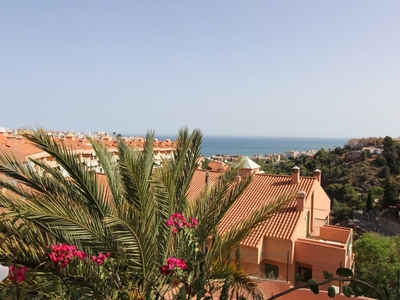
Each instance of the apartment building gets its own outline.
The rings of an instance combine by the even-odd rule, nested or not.
[[[67,172],[57,163],[54,157],[47,153],[42,151],[26,139],[17,133],[12,133],[5,131],[0,131],[0,151],[16,157],[18,160],[31,165],[30,159],[38,159],[42,162],[54,168],[59,168],[64,176],[68,176]],[[60,133],[48,132],[48,135],[52,135],[56,141],[61,142],[76,155],[77,159],[82,165],[86,166],[88,170],[98,173],[102,173],[104,171],[99,163],[95,152],[90,142],[83,134],[65,133]],[[162,141],[154,140],[153,151],[155,165],[161,165],[163,159],[172,159],[175,146],[175,142],[168,140]],[[102,142],[112,155],[115,162],[118,158],[118,150],[116,138],[106,135],[96,135],[94,138]],[[145,139],[140,137],[132,138],[121,138],[127,145],[139,151],[143,149]]]
[[[249,237],[242,241],[241,246],[242,267],[250,274],[261,276],[277,278],[299,284],[311,278],[318,280],[323,280],[323,271],[334,271],[340,267],[353,268],[352,239],[352,229],[329,225],[330,200],[321,186],[321,171],[315,170],[314,177],[300,176],[300,171],[298,167],[294,167],[290,176],[260,174],[258,165],[254,163],[246,164],[240,172],[240,176],[254,175],[252,181],[224,218],[221,228],[223,230],[266,203],[285,195],[297,194],[297,196],[278,213],[258,227]],[[205,177],[211,185],[223,172],[196,170],[191,185],[188,197],[193,199],[205,186]],[[299,282],[295,281],[296,273],[301,277]]]

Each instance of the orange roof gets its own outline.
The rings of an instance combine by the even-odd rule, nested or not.
[[[37,154],[42,152],[44,152],[35,146],[29,141],[19,136],[0,136],[0,149],[6,152],[14,153],[14,155],[21,157],[21,161],[25,161],[27,156]]]
[[[208,164],[207,168],[210,170],[215,171],[224,171],[229,169],[229,167],[223,163],[218,161],[210,161]]]
[[[208,171],[208,180],[210,185],[211,185],[216,182],[218,178],[222,175],[222,172],[216,172],[197,169],[194,173],[190,186],[187,196],[188,199],[193,199],[205,188],[206,184],[206,175]]]
[[[49,156],[21,135],[0,135],[0,150],[4,149],[5,152],[11,152],[20,157],[21,161],[25,161],[27,156],[37,155],[41,157]],[[90,151],[93,149],[88,138],[79,138],[70,133],[68,133],[65,138],[61,138],[54,136],[55,141],[58,143],[63,143],[70,149],[77,152],[86,151]],[[154,142],[154,150],[173,150],[176,145],[174,141],[167,140],[169,141]],[[143,149],[144,143],[144,138],[139,141],[135,140],[126,139],[125,143],[129,146],[139,150]],[[100,141],[110,150],[117,149],[117,143],[115,139],[111,137],[108,137]]]
[[[302,190],[311,195],[312,186],[316,179],[313,177],[305,177],[301,176],[298,184],[291,184],[291,176],[259,174],[255,174],[250,184],[224,217],[221,224],[220,229],[223,232],[231,228],[233,224],[242,219],[243,217],[256,210],[269,201],[272,201],[282,196],[292,194]],[[242,242],[244,246],[256,247],[264,236],[282,239],[289,240],[297,223],[300,213],[296,211],[296,199],[285,206],[281,211],[265,222],[260,225],[251,235]],[[188,195],[188,199],[193,199],[205,187],[205,171],[196,170],[190,188]],[[220,172],[209,172],[209,181],[211,185],[222,173]]]

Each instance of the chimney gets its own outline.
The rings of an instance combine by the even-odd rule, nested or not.
[[[299,167],[296,166],[292,168],[291,181],[292,184],[295,184],[299,183],[300,179],[300,171]]]
[[[234,181],[236,182],[240,182],[241,180],[241,176],[238,172],[238,175],[236,176]]]
[[[314,171],[314,177],[321,185],[321,170],[317,169]]]
[[[297,201],[296,207],[296,211],[303,211],[304,207],[306,193],[303,191],[299,191],[297,195],[296,201]]]
[[[206,171],[205,178],[205,184],[208,185],[209,183],[209,171]]]

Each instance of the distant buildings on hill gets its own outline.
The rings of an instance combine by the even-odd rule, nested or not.
[[[273,162],[277,162],[285,160],[290,158],[294,158],[298,157],[302,155],[313,156],[317,153],[317,151],[312,149],[311,149],[304,151],[292,150],[288,150],[284,153],[274,154],[265,154],[267,155],[256,154],[248,157],[254,161]],[[215,160],[219,161],[230,162],[234,161],[236,158],[240,156],[241,155],[212,155],[214,156],[210,156],[211,160]]]
[[[368,146],[381,146],[383,143],[384,137],[370,137],[366,138],[355,138],[349,139],[346,145],[346,146],[355,147],[359,146],[363,147]],[[392,138],[394,141],[399,142],[400,142],[400,137],[396,137],[398,138]]]
[[[104,132],[86,133],[66,131],[47,131],[48,135],[53,137],[57,141],[61,141],[75,153],[78,160],[90,170],[101,174],[103,170],[97,159],[96,154],[88,138],[102,142],[112,154],[115,161],[118,159],[118,154],[117,139],[120,138],[129,146],[140,151],[142,150],[146,139],[140,136],[132,137],[121,137],[111,136]],[[59,168],[66,177],[66,171],[62,169],[51,155],[42,151],[25,138],[23,138],[23,129],[16,129],[10,130],[0,126],[0,151],[8,153],[19,159],[21,161],[31,165],[30,159],[38,159],[50,166]],[[173,157],[173,152],[175,148],[175,142],[168,139],[160,141],[155,138],[153,152],[153,156],[155,165],[161,165],[162,159],[169,159]]]

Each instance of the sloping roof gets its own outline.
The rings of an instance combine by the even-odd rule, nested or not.
[[[190,186],[187,196],[188,199],[193,199],[205,188],[206,184],[206,175],[208,171],[208,181],[210,185],[211,185],[217,181],[218,179],[222,174],[222,172],[218,172],[202,170],[198,169],[199,170],[195,170]]]
[[[244,160],[244,164],[243,169],[256,169],[260,168],[260,166],[248,157],[247,156],[243,156],[242,159],[243,162]]]
[[[44,153],[44,152],[25,139],[15,136],[6,136],[0,135],[0,150],[4,151],[5,152],[11,153],[15,156],[20,157],[21,162],[22,161],[26,161],[26,157],[36,154],[40,153]]]
[[[213,171],[221,171],[228,170],[229,168],[229,166],[224,164],[224,163],[217,161],[210,161],[208,164],[207,169]]]
[[[313,177],[300,177],[299,183],[295,184],[291,183],[291,176],[260,174],[255,174],[252,181],[243,193],[231,208],[222,221],[220,228],[221,232],[229,230],[232,226],[235,223],[259,208],[266,203],[288,194],[296,193],[301,190],[306,192],[307,195],[311,193],[312,187],[316,179]],[[296,199],[281,209],[281,211],[265,222],[260,225],[251,235],[241,243],[247,246],[256,247],[264,236],[281,239],[289,240],[299,219],[300,213],[296,211]],[[194,198],[205,186],[204,176],[205,172],[200,170],[196,170],[189,190],[188,197],[190,199]],[[219,172],[210,172],[210,183],[214,182],[223,173]]]

